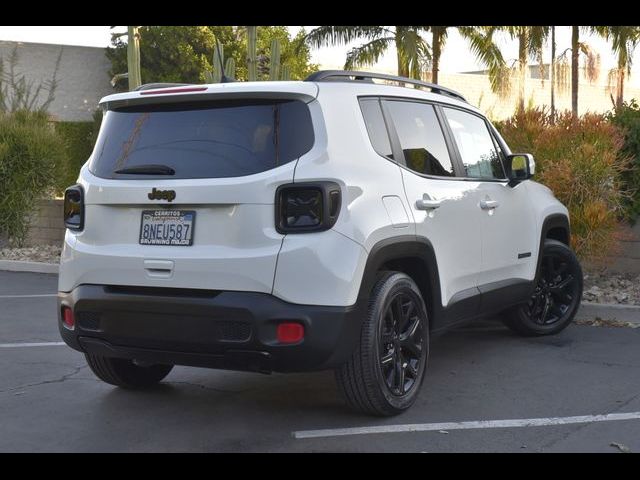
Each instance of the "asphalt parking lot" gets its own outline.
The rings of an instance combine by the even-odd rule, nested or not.
[[[355,414],[346,409],[338,395],[330,372],[288,375],[266,375],[177,367],[158,388],[144,392],[123,391],[97,381],[85,364],[83,356],[59,343],[55,310],[56,275],[0,272],[0,452],[196,451],[451,452],[539,452],[576,451],[597,452],[640,451],[640,329],[594,327],[573,325],[556,337],[529,339],[519,338],[497,323],[487,322],[448,333],[433,341],[429,370],[421,395],[411,411],[397,417],[382,419]],[[376,434],[369,427],[379,427]]]

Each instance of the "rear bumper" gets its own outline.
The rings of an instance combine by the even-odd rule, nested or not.
[[[364,313],[358,305],[351,307],[330,307],[290,304],[268,294],[247,292],[211,291],[93,285],[81,285],[69,293],[58,293],[58,323],[62,338],[70,347],[83,352],[150,362],[225,369],[257,371],[265,373],[322,370],[338,366],[348,359],[358,342]],[[291,345],[279,344],[276,338],[276,326],[283,321],[297,321],[304,325],[305,335],[301,342]],[[70,330],[61,323],[61,306],[71,307],[75,315],[75,330]]]

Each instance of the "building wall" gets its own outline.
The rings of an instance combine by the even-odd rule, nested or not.
[[[16,72],[25,74],[28,81],[33,81],[35,86],[52,78],[58,57],[62,53],[57,74],[58,84],[54,100],[48,110],[56,120],[69,121],[90,121],[100,99],[114,91],[110,84],[109,72],[111,65],[105,54],[104,48],[5,41],[0,41],[0,57],[4,60],[5,68],[8,68],[8,58],[17,47],[18,57]],[[46,94],[41,93],[40,98],[45,100]]]
[[[458,91],[466,98],[468,102],[478,107],[492,119],[499,120],[509,117],[514,113],[517,101],[517,85],[513,87],[511,94],[506,98],[501,98],[496,94],[492,93],[488,76],[476,74],[460,74],[440,73],[439,78],[440,84]],[[605,113],[613,108],[611,97],[612,93],[606,85],[584,82],[579,85],[579,114],[590,112]],[[539,79],[527,78],[526,87],[525,105],[529,106],[550,108],[550,82]],[[571,96],[570,89],[559,92],[556,87],[556,111],[571,110]],[[624,100],[628,101],[633,98],[640,100],[640,88],[625,87]]]

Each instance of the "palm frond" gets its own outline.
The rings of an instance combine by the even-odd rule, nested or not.
[[[626,69],[627,74],[631,73],[632,62],[635,49],[640,42],[640,27],[636,26],[594,26],[590,29],[604,38],[611,43],[611,50],[617,57],[619,70]]]
[[[344,67],[347,70],[351,70],[360,66],[374,65],[384,53],[395,41],[395,37],[380,37],[360,46],[352,48],[347,54],[347,55]]]
[[[528,41],[527,48],[530,56],[541,62],[543,46],[550,32],[550,26],[528,26]]]
[[[492,91],[507,93],[510,82],[511,71],[507,66],[500,50],[493,39],[493,34],[495,30],[479,28],[470,26],[472,27],[457,27],[460,33],[469,43],[472,52],[480,62],[486,66],[489,72],[489,76]]]
[[[570,57],[566,53],[568,50],[556,58],[555,75],[554,82],[556,87],[560,93],[565,93],[569,91],[571,86],[571,70]]]
[[[311,48],[319,48],[327,46],[346,44],[359,39],[375,39],[380,37],[386,33],[389,33],[387,29],[381,26],[320,26],[310,31],[303,39]]]
[[[431,47],[421,36],[419,30],[423,29],[422,27],[418,28],[412,26],[410,27],[397,27],[396,32],[396,45],[399,50],[398,57],[401,61],[409,74],[413,78],[421,78],[426,63],[431,60]]]
[[[443,50],[446,44],[446,41],[448,37],[448,27],[444,26],[446,27],[441,27],[440,34],[440,46],[442,50]]]

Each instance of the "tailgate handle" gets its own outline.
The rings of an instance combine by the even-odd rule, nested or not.
[[[148,275],[152,277],[169,277],[172,275],[174,264],[174,262],[169,260],[144,260],[144,267]]]

